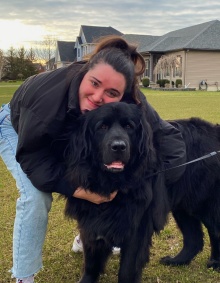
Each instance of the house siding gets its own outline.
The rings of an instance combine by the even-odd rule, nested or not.
[[[182,51],[166,53],[165,55],[170,55],[170,54],[178,56],[179,54],[182,58],[182,77],[172,77],[173,82],[174,81],[179,78],[182,79],[183,85],[188,87],[193,88],[199,89],[200,84],[203,79],[207,84],[207,91],[215,91],[220,90],[220,52],[216,51],[208,51],[186,50],[188,51],[182,50]],[[162,78],[170,79],[169,75]]]
[[[82,46],[83,50],[82,59],[84,59],[90,54],[94,51],[95,47],[95,44],[86,44]]]
[[[64,66],[63,65],[61,61],[59,52],[57,52],[57,57],[55,58],[56,62],[56,68],[60,68]]]
[[[77,54],[76,57],[77,55],[77,61],[80,61],[81,59],[81,46],[78,41],[78,39],[77,39],[75,44],[75,48],[77,51],[76,50]]]
[[[186,52],[185,60],[185,85],[186,85],[190,83],[189,87],[194,87],[199,90],[199,85],[202,80],[205,80],[207,84],[208,88],[207,90],[217,91],[217,82],[220,89],[220,52],[208,51],[193,51],[189,50],[191,51]]]

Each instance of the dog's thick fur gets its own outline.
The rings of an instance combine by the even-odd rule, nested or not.
[[[66,211],[67,215],[77,220],[84,248],[84,272],[80,282],[85,283],[97,282],[99,275],[104,268],[113,246],[121,247],[121,258],[117,282],[124,283],[130,282],[135,283],[141,282],[142,269],[149,260],[149,251],[153,233],[158,232],[164,227],[169,210],[172,209],[173,214],[184,236],[184,245],[182,251],[174,258],[166,257],[161,260],[166,264],[182,264],[189,263],[196,254],[202,249],[203,241],[201,222],[205,224],[209,231],[212,251],[209,266],[220,268],[220,177],[220,161],[216,158],[208,159],[188,166],[184,174],[178,182],[169,188],[165,188],[164,173],[149,178],[153,173],[159,171],[162,167],[160,153],[154,149],[153,132],[146,120],[141,107],[124,103],[109,103],[80,117],[69,147],[68,174],[69,180],[78,186],[82,186],[94,192],[106,196],[118,189],[118,193],[114,200],[98,205],[79,199],[71,197],[67,200]],[[198,119],[172,121],[181,131],[186,142],[188,161],[220,148],[220,127]]]
[[[212,157],[187,165],[184,175],[167,190],[170,202],[172,213],[179,228],[183,236],[183,247],[179,254],[174,257],[167,256],[161,259],[161,262],[168,265],[176,265],[189,264],[194,257],[203,249],[203,238],[202,223],[207,228],[210,240],[211,254],[207,266],[220,271],[220,152]],[[192,119],[169,121],[181,131],[186,145],[187,161],[190,161],[206,155],[220,150],[220,125],[214,125],[198,118],[190,118]]]

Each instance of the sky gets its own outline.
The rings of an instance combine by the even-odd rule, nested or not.
[[[125,34],[163,35],[168,32],[206,22],[216,20],[220,20],[220,0],[197,0],[193,1],[187,0],[180,0],[176,1],[170,0],[124,0],[109,0],[105,1],[93,0],[0,0],[0,49],[7,50],[12,46],[16,48],[23,46],[26,48],[32,47],[35,42],[42,41],[44,37],[49,35],[59,40],[70,41],[74,41],[79,34],[81,25],[102,26],[110,26]]]

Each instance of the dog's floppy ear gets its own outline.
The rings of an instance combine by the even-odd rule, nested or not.
[[[90,132],[88,128],[88,119],[86,119],[86,113],[85,115],[81,115],[77,121],[76,120],[77,125],[73,132],[71,136],[70,142],[67,149],[68,155],[71,162],[76,164],[85,160],[88,159],[92,151],[91,138]]]
[[[147,157],[147,160],[155,160],[155,152],[153,144],[153,132],[151,127],[147,120],[147,117],[145,112],[146,110],[142,103],[138,104],[138,107],[140,111],[140,127],[139,134],[140,132],[139,141],[139,150],[140,156],[144,156]]]

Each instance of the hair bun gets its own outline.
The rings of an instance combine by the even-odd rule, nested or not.
[[[137,46],[129,43],[124,39],[120,36],[111,35],[111,36],[100,37],[98,41],[96,41],[97,45],[92,56],[96,54],[102,50],[108,48],[115,48],[120,50],[128,57],[129,57],[134,64],[135,68],[135,74],[138,76],[144,73],[145,69],[145,61],[141,54],[137,52]]]

